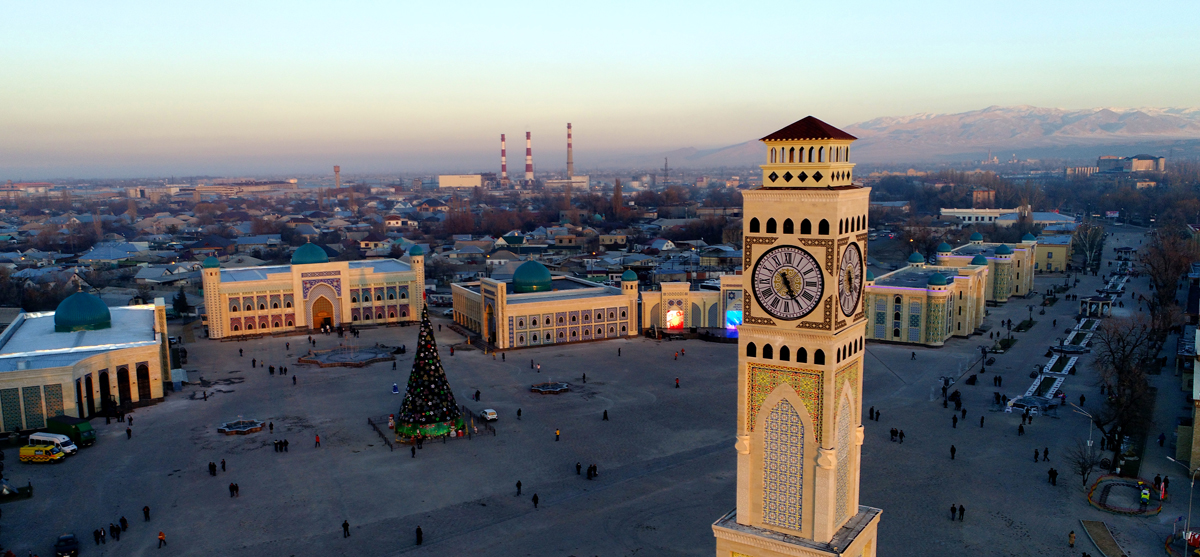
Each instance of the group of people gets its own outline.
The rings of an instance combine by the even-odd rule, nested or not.
[[[111,522],[106,528],[102,527],[94,530],[93,534],[94,540],[96,545],[106,544],[106,538],[111,537],[115,542],[119,541],[121,533],[128,529],[128,521],[122,516],[118,521],[119,526]]]
[[[598,468],[596,464],[592,464],[587,467],[587,479],[591,480],[598,476]],[[581,475],[582,466],[580,462],[577,462],[575,466],[577,475]]]
[[[274,447],[275,452],[288,452],[288,446],[289,444],[287,439],[279,440],[278,439],[273,441]]]

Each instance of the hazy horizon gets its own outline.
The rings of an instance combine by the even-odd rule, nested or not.
[[[878,2],[775,6],[759,9],[724,3],[567,5],[557,4],[382,5],[349,1],[328,7],[275,3],[210,2],[192,8],[157,3],[8,4],[0,29],[0,179],[41,179],[72,176],[103,178],[144,176],[318,174],[339,163],[346,173],[498,171],[498,135],[508,133],[510,174],[523,172],[524,131],[532,131],[537,168],[558,170],[563,165],[566,122],[574,123],[577,168],[617,158],[686,148],[711,149],[757,138],[810,113],[840,127],[880,117],[969,111],[993,105],[1029,105],[1066,108],[1200,106],[1200,63],[1192,53],[1200,50],[1189,24],[1200,16],[1196,3],[1168,2],[1157,5],[1153,33],[1111,13],[1130,7],[1116,3],[1007,4],[1003,10],[941,1],[917,7]]]

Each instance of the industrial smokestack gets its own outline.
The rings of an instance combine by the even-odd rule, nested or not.
[[[505,134],[501,134],[501,184],[507,184],[508,180],[506,158],[506,138]]]
[[[334,165],[335,181],[335,188],[340,190],[340,166]]]
[[[567,127],[567,179],[570,180],[574,175],[573,155],[572,134],[572,124],[568,122]]]
[[[534,179],[532,158],[531,141],[531,132],[526,132],[526,150],[525,173],[525,181],[532,183]]]

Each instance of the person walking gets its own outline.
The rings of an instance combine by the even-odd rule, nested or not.
[[[955,458],[956,451],[956,447],[952,444],[950,450],[951,459],[954,460]]]
[[[1018,429],[1018,436],[1023,436],[1025,433],[1024,426],[1019,424]]]
[[[1158,446],[1163,447],[1166,439],[1165,434],[1161,433],[1158,437]]]
[[[674,354],[674,360],[678,361],[679,353],[677,350]]]
[[[872,421],[874,420],[875,410],[873,406],[869,408],[869,413],[868,418],[871,422]]]
[[[538,363],[536,367],[537,373],[540,373],[541,367],[540,363],[539,365]]]
[[[901,444],[903,443],[905,435],[903,431],[904,430],[900,430],[898,434],[898,439]]]
[[[157,537],[159,543],[157,548],[161,548],[167,544],[164,532],[160,531]]]
[[[235,495],[235,490],[234,483],[230,483],[228,487],[229,494],[232,499]]]
[[[269,432],[272,433],[273,433],[274,426],[273,422],[269,422]]]
[[[293,383],[294,387],[297,383],[297,378],[294,376],[292,376]]]
[[[100,530],[96,528],[93,532],[94,542],[96,546],[100,545]]]
[[[519,479],[516,483],[516,487],[517,491],[516,495],[519,496],[521,495],[522,483]]]
[[[106,544],[107,536],[107,531],[103,527],[98,529],[101,544]]]
[[[243,349],[239,348],[239,357],[243,357]]]
[[[150,509],[148,506],[144,506],[142,510],[144,515],[144,521],[149,521],[150,519]]]
[[[518,408],[516,413],[518,421],[519,420],[521,419],[522,410],[519,408]]]
[[[1049,461],[1049,454],[1048,447],[1044,448],[1042,459],[1043,457],[1043,461]]]
[[[283,450],[285,453],[288,452],[288,446],[289,444],[287,440],[285,438],[282,443],[283,447]]]
[[[418,525],[416,528],[415,533],[416,541],[416,545],[422,545],[423,541],[423,533],[422,528]]]
[[[603,413],[602,421],[608,421],[609,419],[607,410],[604,410]]]
[[[349,520],[344,520],[342,525],[343,533],[343,538],[351,537],[350,536],[350,527],[348,521]]]
[[[1075,538],[1076,536],[1074,531],[1070,531],[1068,535],[1068,540],[1070,549],[1071,548],[1073,548],[1075,543]]]
[[[120,531],[118,527],[114,524],[110,522],[109,529],[109,535],[113,538],[115,542],[119,541]]]
[[[123,516],[118,521],[120,525],[122,531],[126,531],[128,528],[128,523],[127,519]]]
[[[215,476],[216,474],[216,464],[210,461],[208,464],[208,470],[210,474],[210,476]]]
[[[226,464],[225,459],[222,459],[220,465],[222,473],[226,471]]]
[[[964,506],[960,504],[958,508],[959,520],[959,521],[963,521],[963,520],[965,513],[965,508]]]
[[[911,360],[915,360],[915,351],[911,353]]]
[[[985,417],[981,415],[980,420],[980,427],[983,428],[984,426]]]
[[[555,434],[555,440],[556,442],[559,441],[560,434],[560,430],[558,429],[556,429]]]
[[[1051,484],[1055,486],[1057,485],[1056,482],[1058,474],[1057,469],[1051,468],[1049,472],[1049,479]]]
[[[534,506],[535,510],[536,509],[538,508],[539,498],[537,494],[535,493],[532,497],[532,502]]]
[[[1033,454],[1034,458],[1034,463],[1039,462],[1039,452],[1038,452],[1035,447]]]
[[[881,411],[877,410],[875,412],[875,420],[876,422],[880,421],[880,419]]]
[[[315,437],[315,448],[321,446],[320,443],[320,437],[318,433]]]
[[[619,346],[618,351],[618,355],[620,358],[621,354],[621,349]]]
[[[132,432],[131,428],[127,427],[126,430],[127,435],[127,439],[131,439],[132,433]]]
[[[958,416],[953,414],[952,419],[952,428],[956,428],[957,426],[958,420]]]
[[[577,462],[575,466],[577,473],[577,475],[581,475],[582,466],[580,462]]]
[[[415,458],[416,453],[416,449],[415,445],[411,447],[411,452],[412,458]]]
[[[679,383],[679,379],[677,376],[675,379],[675,388],[677,388],[677,390],[680,386]]]
[[[950,518],[953,522],[956,518],[957,508],[957,504],[952,504],[950,508]]]

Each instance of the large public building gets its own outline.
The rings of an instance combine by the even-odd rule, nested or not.
[[[208,336],[215,339],[281,333],[353,325],[378,325],[419,320],[424,288],[424,251],[418,246],[411,249],[407,262],[397,259],[375,259],[356,261],[330,261],[325,251],[311,242],[294,251],[290,265],[281,265],[223,269],[218,259],[210,257],[203,262],[203,282]]]
[[[866,275],[866,294],[865,307],[869,317],[866,324],[867,338],[876,341],[894,342],[935,347],[944,345],[952,336],[966,337],[976,332],[982,324],[986,311],[985,291],[989,282],[989,264],[985,255],[977,255],[966,265],[957,267],[927,265],[924,257],[914,251],[909,260],[909,266],[878,277],[868,271]]]
[[[170,374],[165,301],[158,297],[153,304],[110,308],[98,297],[78,291],[66,299],[52,312],[21,313],[0,335],[0,421],[5,432],[45,428],[47,418],[61,416],[88,418],[117,409],[148,405],[164,398],[164,378]]]
[[[939,266],[950,267],[962,267],[975,265],[981,255],[987,262],[989,279],[985,285],[985,298],[989,303],[1000,304],[1007,302],[1011,297],[1025,297],[1033,293],[1037,243],[1037,238],[1027,233],[1019,244],[985,243],[982,234],[975,232],[969,237],[969,243],[955,248],[944,242],[938,248],[937,258]]]

